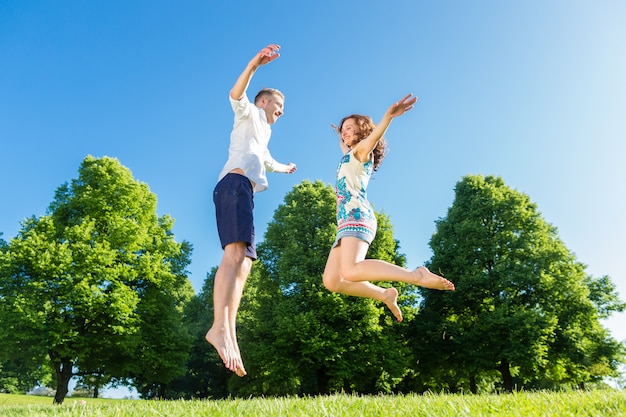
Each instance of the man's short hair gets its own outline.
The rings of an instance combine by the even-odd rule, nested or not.
[[[277,95],[281,97],[284,101],[284,96],[282,92],[277,89],[271,88],[262,88],[257,94],[254,99],[254,103],[256,104],[262,97],[273,95]]]

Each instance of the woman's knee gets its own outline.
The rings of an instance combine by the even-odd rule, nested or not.
[[[339,279],[330,275],[330,274],[325,273],[323,276],[323,283],[326,289],[333,292],[337,292],[339,287]]]
[[[340,269],[340,273],[343,279],[347,281],[358,281],[358,275],[355,268],[351,266],[349,267],[343,267]]]

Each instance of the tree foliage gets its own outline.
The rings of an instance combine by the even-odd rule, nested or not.
[[[108,375],[115,378],[124,378],[132,371],[134,377],[147,383],[167,383],[180,373],[188,336],[180,332],[182,306],[193,294],[183,268],[189,263],[190,246],[176,243],[171,232],[173,221],[169,216],[158,217],[156,213],[156,198],[146,184],[134,180],[130,171],[113,158],[96,158],[89,156],[80,165],[78,178],[59,187],[46,216],[24,220],[18,236],[12,239],[0,259],[0,318],[3,324],[0,347],[33,370],[49,360],[57,376],[55,403],[61,403],[67,393],[67,384],[73,375]],[[168,354],[170,364],[158,360]]]
[[[165,286],[149,284],[138,305],[137,313],[141,319],[141,324],[136,336],[133,350],[127,353],[129,366],[126,366],[126,374],[143,398],[174,398],[170,385],[173,381],[187,372],[187,364],[192,343],[192,336],[182,323],[184,319],[184,310],[194,296],[193,288],[187,278],[185,268],[188,263],[192,248],[188,242],[182,242],[179,252],[167,261],[174,276],[174,281]]]
[[[456,291],[446,294],[426,290],[414,332],[420,343],[420,381],[422,388],[468,389],[475,392],[481,380],[493,380],[495,373],[500,373],[503,390],[510,391],[515,387],[554,387],[564,384],[584,384],[615,373],[623,355],[623,346],[612,339],[598,321],[614,311],[622,311],[624,305],[618,298],[613,285],[608,277],[597,279],[586,274],[585,269],[559,238],[555,228],[543,220],[536,207],[527,196],[506,186],[502,179],[494,177],[467,176],[456,185],[454,202],[446,217],[437,221],[437,229],[430,242],[433,252],[429,267],[441,272],[455,283]]]

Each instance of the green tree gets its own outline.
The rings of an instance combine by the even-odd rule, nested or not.
[[[186,374],[173,381],[172,388],[178,397],[190,399],[195,398],[225,398],[229,396],[228,381],[232,373],[225,368],[216,350],[206,341],[205,336],[213,320],[213,286],[217,267],[208,273],[201,291],[186,305],[183,324],[191,335],[193,341],[187,368]]]
[[[0,362],[0,392],[16,394],[23,394],[29,391],[38,385],[46,386],[50,383],[53,373],[51,369],[45,364],[36,368],[26,366],[25,361],[19,358],[15,359],[9,358],[10,352],[5,351],[2,359]]]
[[[597,280],[585,273],[585,268],[564,245],[553,226],[544,221],[529,197],[506,186],[500,177],[467,176],[456,185],[454,201],[445,218],[437,220],[437,229],[430,242],[433,252],[429,267],[444,274],[456,284],[456,291],[448,293],[424,290],[421,308],[414,330],[420,357],[419,371],[422,388],[468,389],[475,393],[481,380],[492,379],[495,371],[500,372],[503,389],[511,392],[515,385],[523,387],[552,387],[566,383],[582,384],[615,373],[621,360],[623,347],[609,336],[598,320],[624,308],[607,276]]]
[[[136,342],[128,346],[134,346],[132,351],[128,352],[127,370],[130,370],[129,377],[132,383],[143,398],[177,398],[176,394],[169,385],[176,379],[187,372],[187,363],[192,345],[192,337],[186,327],[182,325],[185,307],[194,296],[194,291],[186,275],[186,270],[192,250],[191,245],[187,242],[182,242],[180,252],[173,258],[167,260],[171,267],[173,281],[165,286],[172,291],[164,291],[163,285],[157,285],[149,281],[138,306],[138,314],[141,319],[140,331],[136,333]]]
[[[239,395],[322,394],[339,391],[369,393],[374,392],[390,392],[404,376],[411,359],[411,353],[403,333],[415,312],[416,293],[400,285],[402,304],[406,321],[398,325],[385,306],[370,299],[351,297],[329,292],[322,284],[322,274],[336,231],[335,208],[335,196],[331,187],[320,182],[304,181],[287,194],[283,204],[278,207],[262,241],[258,246],[259,262],[255,263],[245,291],[240,310],[239,335],[243,358],[249,373],[245,379],[232,378],[231,387]],[[389,219],[383,214],[378,213],[378,234],[367,255],[403,265],[406,259],[397,252],[398,246],[394,239]]]
[[[129,372],[129,366],[153,360],[158,346],[152,346],[152,356],[136,347],[153,337],[165,337],[163,333],[147,336],[142,335],[156,316],[154,309],[157,302],[163,302],[160,312],[167,322],[163,332],[170,333],[177,329],[173,324],[173,308],[179,308],[189,286],[180,269],[189,262],[188,253],[182,252],[182,245],[175,242],[171,233],[172,219],[168,216],[158,217],[156,213],[156,197],[145,184],[134,180],[130,171],[113,158],[96,158],[89,156],[80,165],[78,178],[59,187],[46,215],[24,221],[17,237],[12,239],[0,259],[0,319],[3,324],[0,337],[0,347],[33,370],[49,360],[56,374],[56,390],[55,403],[62,403],[67,393],[69,380],[74,375],[108,375],[114,378],[125,378]]]

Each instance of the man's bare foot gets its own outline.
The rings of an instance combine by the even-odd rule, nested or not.
[[[233,344],[229,333],[223,328],[221,329],[212,327],[205,336],[205,339],[216,349],[226,368],[235,373],[240,377],[247,374],[244,367],[238,350]]]
[[[240,364],[234,372],[240,377],[247,375],[247,373],[243,365],[243,362],[241,356],[240,350],[238,344],[236,332],[236,329],[233,325],[230,330],[230,332],[231,340],[233,344],[233,348],[237,357],[240,358]]]
[[[440,276],[435,274],[430,271],[426,267],[422,266],[422,267],[417,268],[414,272],[417,276],[415,284],[427,288],[441,290],[454,290],[455,288],[454,284],[448,280]]]
[[[403,319],[401,311],[397,303],[398,293],[397,289],[392,287],[385,290],[384,298],[383,301],[387,306],[392,313],[396,318],[399,323]]]
[[[240,368],[238,368],[235,370],[235,374],[240,377],[247,375],[247,373],[245,369],[242,364]]]
[[[240,365],[234,372],[240,377],[247,375],[247,373],[243,365],[242,359],[240,359]],[[241,358],[241,354],[238,345],[236,335],[234,338],[233,336],[234,347],[237,357]]]

